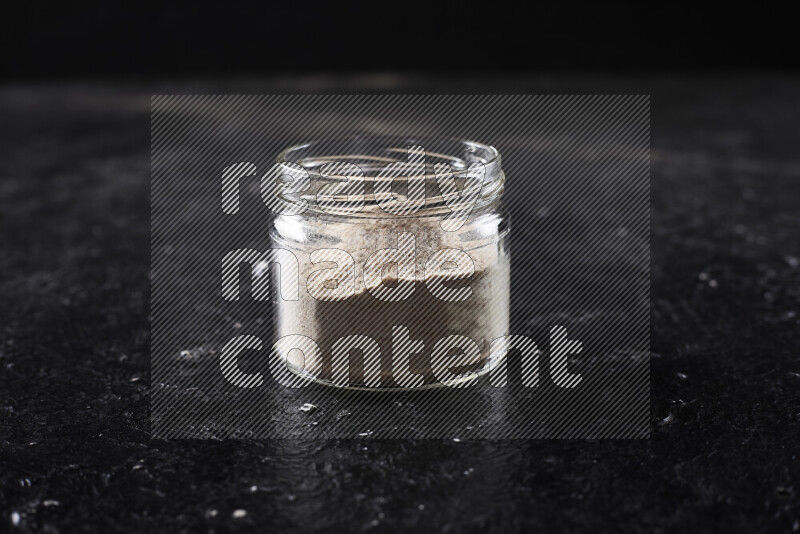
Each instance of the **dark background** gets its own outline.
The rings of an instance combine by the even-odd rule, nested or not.
[[[3,5],[0,109],[0,530],[49,532],[289,530],[346,531],[609,531],[789,532],[800,530],[798,443],[800,439],[800,365],[797,334],[800,323],[800,150],[800,83],[791,14],[756,5],[744,10],[671,5],[645,10],[643,5],[584,8],[558,3],[547,5],[453,4],[416,6],[285,3],[242,8],[237,4],[146,2],[124,12],[109,3],[20,2]],[[638,441],[184,441],[151,440],[149,434],[149,95],[170,92],[298,92],[652,93],[652,224],[651,439]]]
[[[143,1],[123,10],[114,2],[17,1],[5,4],[2,24],[3,68],[10,77],[32,79],[91,77],[262,76],[278,73],[421,72],[484,76],[500,73],[527,73],[533,71],[595,73],[714,72],[729,70],[795,70],[800,63],[796,48],[796,20],[787,12],[753,3],[736,8],[726,5],[623,3],[577,5],[561,2],[519,4],[453,2],[413,4],[373,3],[362,5],[318,1],[257,3],[194,1]]]

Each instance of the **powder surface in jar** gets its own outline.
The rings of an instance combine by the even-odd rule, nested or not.
[[[443,232],[437,222],[410,224],[399,221],[374,222],[344,225],[329,223],[326,228],[326,234],[340,236],[334,247],[350,254],[355,262],[355,291],[343,300],[324,301],[313,298],[305,287],[301,287],[299,301],[281,301],[278,310],[278,337],[299,334],[313,339],[321,349],[322,359],[316,359],[289,353],[289,369],[303,368],[306,374],[324,382],[332,380],[332,349],[335,343],[346,336],[361,335],[375,340],[380,348],[380,387],[396,387],[409,373],[423,377],[423,385],[435,384],[437,380],[431,362],[432,351],[439,340],[454,334],[468,337],[476,343],[480,351],[480,359],[468,366],[449,368],[453,372],[479,372],[487,367],[490,341],[508,334],[509,258],[495,238],[476,248],[464,250],[474,263],[474,273],[466,279],[445,282],[446,287],[455,289],[468,286],[472,289],[468,300],[453,302],[445,301],[433,295],[429,289],[430,275],[426,278],[425,263],[432,254],[441,249],[461,249],[457,233]],[[364,284],[364,266],[369,255],[380,249],[397,247],[398,235],[411,232],[415,237],[415,266],[413,279],[398,278],[397,266],[389,264],[384,272],[383,284],[390,289],[403,280],[413,284],[413,291],[403,300],[389,301],[377,299]],[[425,347],[409,357],[410,367],[403,369],[396,365],[398,353],[393,354],[393,348],[408,352],[408,347],[393,347],[392,340],[393,327],[407,327],[409,339],[423,342]],[[364,385],[364,353],[353,348],[349,356],[349,386]],[[309,256],[311,251],[295,250],[300,264],[300,281],[307,281],[312,272],[334,265],[325,263],[312,263]],[[316,284],[336,283],[329,280],[316,280]]]

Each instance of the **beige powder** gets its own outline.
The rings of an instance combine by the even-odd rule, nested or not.
[[[451,334],[466,336],[476,342],[482,354],[479,364],[450,370],[480,372],[488,369],[489,345],[493,339],[509,334],[509,259],[494,227],[469,222],[459,232],[443,232],[437,222],[395,220],[325,222],[317,235],[337,236],[336,240],[316,248],[335,248],[348,252],[355,261],[355,290],[349,298],[333,301],[316,300],[310,294],[305,284],[312,272],[336,266],[331,263],[312,264],[309,257],[312,251],[280,239],[274,246],[291,250],[300,262],[300,299],[296,301],[280,301],[278,305],[277,337],[296,334],[307,336],[317,343],[323,354],[321,361],[306,357],[304,364],[305,373],[325,383],[332,378],[331,350],[336,340],[351,335],[366,335],[378,342],[381,350],[381,387],[396,387],[399,369],[392,361],[392,327],[408,327],[411,340],[420,340],[425,344],[421,353],[410,358],[410,372],[423,376],[425,386],[437,383],[430,360],[432,350],[437,341]],[[397,247],[398,236],[405,231],[415,235],[416,266],[413,293],[405,300],[389,302],[378,299],[364,287],[363,268],[369,255],[380,249]],[[446,287],[457,288],[467,285],[473,290],[470,298],[461,302],[447,302],[433,296],[428,287],[433,278],[425,273],[425,263],[438,249],[462,249],[473,260],[475,271],[469,279],[446,282]],[[349,382],[352,387],[363,384],[363,357],[360,350],[351,352]],[[384,284],[390,288],[398,283],[396,266],[390,266],[385,272]],[[302,364],[302,358],[296,359],[293,351],[287,363],[293,369]],[[323,280],[316,281],[335,288],[335,282]]]

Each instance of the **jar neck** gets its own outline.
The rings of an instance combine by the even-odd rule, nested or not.
[[[286,182],[305,184],[301,191],[282,194],[285,201],[304,204],[308,215],[325,214],[333,216],[378,218],[389,217],[415,218],[445,217],[454,212],[478,210],[498,200],[503,193],[505,177],[501,167],[501,157],[494,147],[473,142],[450,139],[378,138],[354,138],[308,143],[289,148],[277,156],[280,172]]]

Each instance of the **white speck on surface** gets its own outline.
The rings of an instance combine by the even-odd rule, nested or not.
[[[47,507],[56,506],[60,505],[60,501],[51,499],[45,499],[42,504]]]
[[[302,412],[310,412],[318,408],[314,405],[310,403],[304,403],[304,404],[300,406],[299,410]]]
[[[718,286],[718,282],[716,280],[712,279],[708,281],[708,285],[713,288],[715,288]]]
[[[288,493],[287,498],[290,502],[293,502],[296,498],[297,497],[293,494],[289,494]]]
[[[461,442],[461,439],[459,438],[453,438],[453,441],[457,443]]]
[[[705,281],[709,279],[709,274],[705,272],[701,272],[698,276],[699,279]]]
[[[257,485],[253,485],[249,488],[250,492],[254,493],[258,491],[258,487]]]
[[[800,264],[800,259],[797,258],[792,256],[787,256],[785,259],[789,266],[793,268],[797,268]]]
[[[235,519],[241,519],[247,516],[247,511],[243,509],[238,509],[233,511],[232,516]]]
[[[425,509],[425,505],[423,504],[419,504],[417,508],[421,511]]]
[[[233,326],[234,329],[241,329],[243,325],[239,322],[235,322]]]
[[[468,476],[474,473],[474,468],[471,467],[467,469],[462,473],[466,476]]]
[[[15,512],[12,512],[10,517],[11,519],[12,525],[17,526],[18,526],[21,520],[21,516],[18,512],[14,511]]]
[[[358,436],[361,437],[366,437],[371,436],[373,432],[371,430],[367,430],[366,432],[359,433]]]
[[[205,350],[201,347],[202,348],[189,349],[185,349],[180,351],[179,356],[180,359],[188,361],[193,361],[198,360]]]
[[[677,376],[678,378],[682,380],[683,380],[687,379],[687,375],[685,373],[679,372],[678,371]]]
[[[206,517],[211,518],[216,517],[218,514],[218,510],[214,509],[208,509],[206,513]]]

